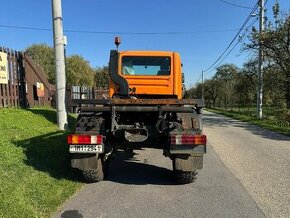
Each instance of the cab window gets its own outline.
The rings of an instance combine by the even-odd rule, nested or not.
[[[170,67],[171,66],[170,62],[170,57],[155,57],[137,56],[139,57],[133,56],[124,56],[122,59],[122,74],[125,75],[151,75],[155,76],[170,75],[171,70]]]

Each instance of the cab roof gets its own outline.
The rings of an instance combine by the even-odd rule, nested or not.
[[[129,50],[127,51],[120,51],[118,52],[122,55],[139,56],[170,56],[174,54],[175,53],[177,52],[169,51],[164,51],[148,50]]]

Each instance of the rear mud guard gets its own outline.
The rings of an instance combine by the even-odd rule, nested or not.
[[[198,156],[182,155],[176,155],[174,159],[175,169],[178,170],[188,172],[194,171],[197,169],[202,169],[203,165],[203,158],[202,156]]]
[[[93,170],[97,169],[98,165],[97,158],[98,160],[98,154],[72,154],[71,161],[71,166],[72,168],[76,168],[82,170]]]

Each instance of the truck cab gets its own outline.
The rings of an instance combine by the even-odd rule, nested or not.
[[[180,55],[176,52],[158,51],[118,51],[117,66],[117,70],[116,74],[120,77],[123,77],[127,81],[130,92],[143,98],[169,98],[182,99],[182,72]],[[121,94],[120,93],[118,81],[114,81],[111,77],[109,85],[109,93],[110,97]],[[113,53],[112,55],[117,55]]]

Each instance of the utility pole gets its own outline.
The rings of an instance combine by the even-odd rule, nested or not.
[[[204,100],[204,72],[202,69],[202,100]]]
[[[67,122],[66,101],[65,97],[66,93],[66,86],[65,67],[64,44],[64,40],[62,24],[62,15],[61,0],[52,0],[53,30],[54,41],[55,61],[55,70],[56,100],[57,118],[57,122],[59,129],[63,130],[67,129]]]
[[[260,9],[259,16],[259,31],[260,35],[259,40],[259,51],[258,70],[258,82],[257,101],[257,118],[262,119],[263,117],[263,108],[262,110],[263,102],[263,49],[261,35],[263,34],[264,30],[264,0],[259,0],[259,5]]]

